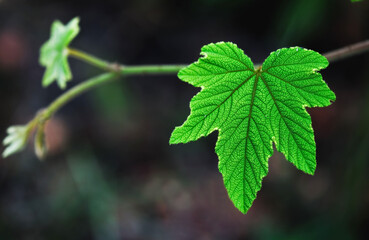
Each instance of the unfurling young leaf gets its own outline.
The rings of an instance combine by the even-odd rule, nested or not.
[[[66,86],[66,82],[71,80],[72,76],[70,68],[67,60],[68,54],[68,50],[67,48],[71,41],[76,37],[79,32],[79,18],[73,18],[67,25],[63,25],[60,21],[54,21],[51,28],[51,34],[50,38],[41,48],[41,52],[39,61],[42,66],[47,67],[43,77],[42,84],[45,87],[49,86],[52,82],[56,81],[61,89],[64,89]]]
[[[34,142],[34,146],[35,152],[37,156],[42,161],[46,155],[47,151],[47,147],[45,141],[45,127],[46,121],[40,121],[40,119],[34,119],[27,124],[23,125],[10,126],[7,130],[8,134],[3,141],[3,145],[6,147],[2,155],[3,158],[7,158],[7,157],[23,150],[26,146],[28,140],[35,129],[36,131]]]
[[[175,128],[170,139],[170,144],[185,143],[196,140],[217,130],[219,131],[218,139],[215,150],[219,158],[219,169],[222,174],[225,186],[231,199],[235,205],[242,213],[246,213],[251,206],[261,186],[262,179],[268,174],[268,160],[273,152],[273,141],[277,150],[283,153],[288,161],[292,163],[299,169],[309,174],[314,174],[316,166],[316,149],[311,119],[304,107],[321,107],[330,105],[335,99],[335,95],[328,87],[318,71],[328,66],[328,62],[325,57],[314,51],[296,47],[280,49],[271,53],[261,66],[256,68],[248,56],[234,44],[229,42],[222,42],[204,46],[201,53],[203,57],[178,73],[180,79],[202,89],[190,102],[191,113],[182,126]]]
[[[22,151],[26,145],[31,129],[28,125],[18,125],[16,126],[12,126],[7,129],[7,133],[8,133],[7,137],[3,140],[3,145],[7,147],[6,148],[2,154],[2,157],[5,158],[15,153]]]

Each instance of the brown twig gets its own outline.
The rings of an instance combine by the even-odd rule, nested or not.
[[[368,40],[361,42],[344,47],[324,54],[324,55],[328,60],[329,62],[333,62],[338,60],[356,55],[369,51],[369,40]]]

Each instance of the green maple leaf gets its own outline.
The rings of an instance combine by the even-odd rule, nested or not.
[[[79,32],[79,18],[73,18],[68,24],[64,25],[59,21],[54,21],[51,28],[51,34],[50,38],[41,48],[41,52],[39,61],[42,66],[47,67],[43,77],[42,84],[45,87],[56,81],[61,89],[64,89],[66,86],[66,82],[72,80],[72,74],[67,60],[68,54],[68,50],[67,48],[71,41],[76,37]]]
[[[316,167],[316,149],[311,119],[304,107],[329,106],[335,99],[335,94],[330,90],[317,71],[328,66],[328,62],[325,57],[314,51],[296,47],[279,49],[271,54],[260,67],[255,68],[249,57],[233,43],[227,42],[205,45],[200,53],[204,56],[196,62],[181,70],[178,75],[180,79],[202,89],[190,102],[191,113],[182,126],[175,128],[170,139],[170,144],[185,143],[196,140],[217,130],[219,131],[218,139],[215,150],[219,158],[219,169],[222,174],[225,186],[232,201],[241,212],[246,213],[251,206],[261,186],[262,179],[268,174],[268,160],[273,152],[272,142],[276,144],[276,149],[284,154],[287,160],[294,164],[297,168],[309,174],[313,174]]]

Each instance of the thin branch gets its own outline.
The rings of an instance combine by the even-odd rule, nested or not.
[[[67,103],[76,97],[89,90],[92,88],[96,87],[103,84],[111,81],[119,77],[120,76],[116,73],[108,72],[89,79],[79,84],[68,90],[61,95],[57,98],[47,107],[40,113],[40,117],[39,122],[43,122],[47,120],[57,111]]]
[[[356,55],[357,55],[367,52],[365,51],[369,51],[369,40],[368,40],[361,42],[344,47],[324,54],[324,55],[328,60],[330,63],[343,59]]]
[[[112,68],[112,67],[110,63],[106,61],[91,55],[87,53],[80,50],[75,49],[71,48],[67,48],[67,52],[69,56],[73,57],[79,60],[81,60],[91,65],[104,70],[107,71],[113,71],[116,69]]]
[[[116,63],[110,63],[87,53],[76,49],[68,48],[68,52],[69,56],[70,56],[94,66],[106,71],[118,73],[125,76],[129,75],[156,74],[177,74],[180,70],[188,65],[182,64],[148,65],[128,66]]]
[[[39,120],[44,121],[48,119],[61,107],[75,97],[90,89],[115,79],[120,76],[136,75],[143,74],[177,74],[179,70],[187,66],[188,65],[153,65],[131,66],[127,66],[115,63],[110,63],[106,61],[79,50],[69,48],[68,53],[69,55],[108,72],[106,73],[90,79],[77,85],[64,93],[55,100],[38,115]],[[369,40],[346,46],[346,47],[329,52],[324,55],[330,63],[369,51]]]

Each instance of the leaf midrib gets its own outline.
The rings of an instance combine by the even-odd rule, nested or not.
[[[281,112],[277,103],[277,101],[274,96],[272,92],[263,75],[260,75],[261,78],[269,93],[272,98],[275,105],[277,109],[279,114],[283,120],[284,123],[293,139],[296,144],[298,151],[299,149],[300,154],[304,156],[303,152],[302,154],[302,150],[299,146],[299,145],[296,140],[294,134],[291,134],[292,132],[290,128],[286,122],[285,119],[284,115]],[[309,170],[309,173],[313,172],[312,171],[311,167],[305,162],[305,164]],[[275,141],[274,142],[277,144]],[[284,154],[286,154],[285,152]]]
[[[254,104],[254,101],[256,93],[257,86],[260,75],[260,73],[255,71],[256,78],[255,79],[254,85],[253,87],[251,100],[249,113],[248,116],[248,122],[246,134],[245,147],[245,151],[244,158],[245,158],[244,162],[243,175],[246,181],[245,175],[246,177],[246,161],[248,161],[250,165],[250,167],[254,176],[255,179],[256,177],[254,170],[250,161],[246,156],[247,154],[247,143],[248,143],[251,117]],[[245,191],[245,184],[243,184],[243,196],[247,196],[246,192]],[[243,206],[246,207],[246,199],[247,198],[243,197]],[[250,183],[247,182],[250,187],[251,190],[251,187]],[[253,192],[255,192],[255,189],[252,189]]]

